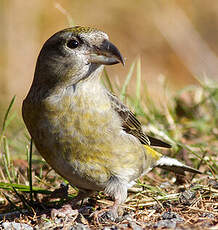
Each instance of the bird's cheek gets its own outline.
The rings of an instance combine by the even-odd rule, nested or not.
[[[73,58],[74,60],[72,61],[74,61],[76,65],[81,67],[88,64],[88,60],[87,55],[79,52],[76,52]]]

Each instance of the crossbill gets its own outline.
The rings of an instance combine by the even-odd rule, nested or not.
[[[200,172],[181,163],[175,159],[168,158],[153,150],[150,146],[171,147],[167,143],[146,135],[142,130],[141,124],[130,110],[114,95],[101,84],[101,75],[104,65],[124,64],[124,60],[118,48],[110,42],[107,34],[101,31],[87,27],[76,26],[59,31],[47,40],[42,48],[37,61],[33,82],[29,92],[23,103],[22,112],[24,121],[37,149],[52,168],[72,185],[88,193],[94,191],[103,191],[113,197],[115,201],[111,210],[116,216],[118,206],[124,202],[127,197],[127,189],[134,185],[136,179],[147,173],[154,167],[159,166],[172,169],[183,174],[185,170],[195,173]]]

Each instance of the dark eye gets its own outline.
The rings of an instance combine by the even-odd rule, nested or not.
[[[76,40],[69,40],[67,43],[67,47],[71,49],[74,49],[78,47],[79,46],[79,42]]]

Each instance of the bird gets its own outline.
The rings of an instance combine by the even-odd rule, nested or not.
[[[22,104],[22,114],[24,122],[38,151],[50,166],[73,186],[77,187],[85,197],[97,191],[103,191],[114,199],[114,203],[110,211],[117,217],[117,209],[127,199],[127,191],[135,184],[137,179],[146,174],[154,167],[160,167],[178,172],[183,175],[186,170],[192,173],[201,173],[197,169],[187,166],[179,161],[163,155],[152,148],[152,146],[170,148],[170,144],[150,136],[143,132],[141,123],[126,105],[103,85],[101,79],[101,74],[105,65],[125,64],[124,59],[117,47],[110,41],[108,36],[105,32],[91,27],[81,26],[75,26],[58,31],[44,43],[37,60],[33,82],[27,95]]]

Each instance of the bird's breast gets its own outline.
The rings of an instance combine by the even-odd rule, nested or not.
[[[92,84],[87,83],[72,87],[65,88],[55,92],[44,99],[36,106],[29,106],[28,111],[31,111],[31,122],[26,122],[29,130],[39,151],[49,164],[59,173],[63,176],[69,175],[68,179],[73,184],[83,187],[86,185],[80,185],[78,177],[84,179],[98,181],[98,186],[100,186],[108,181],[111,175],[118,175],[126,180],[131,180],[141,173],[144,163],[144,152],[143,148],[137,140],[123,131],[121,121],[117,113],[112,109],[110,100],[104,88],[99,84]]]
[[[101,154],[101,155],[106,152],[110,155],[112,152],[112,144],[111,135],[112,133],[118,135],[121,129],[121,123],[119,118],[116,113],[112,110],[110,101],[103,86],[99,84],[90,84],[89,82],[76,86],[78,87],[69,87],[63,91],[59,96],[55,95],[51,95],[43,102],[46,109],[42,123],[38,125],[42,127],[48,126],[46,131],[51,139],[57,146],[64,155],[67,160],[72,161],[78,159],[86,161]]]

